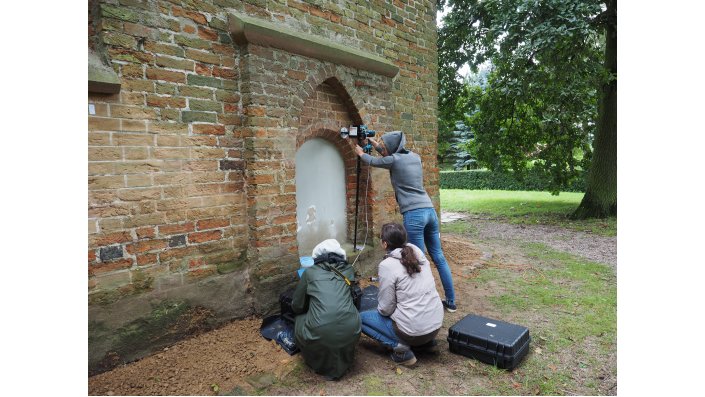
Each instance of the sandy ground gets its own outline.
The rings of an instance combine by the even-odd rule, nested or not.
[[[546,226],[523,227],[482,220],[469,220],[478,227],[479,239],[488,239],[481,244],[473,242],[466,236],[448,234],[443,236],[443,246],[448,260],[452,266],[459,306],[458,313],[446,313],[439,338],[442,348],[440,354],[427,357],[419,356],[419,363],[412,369],[396,366],[375,342],[364,336],[360,338],[355,364],[339,382],[326,382],[304,365],[300,354],[290,356],[272,341],[267,341],[258,334],[262,319],[252,318],[232,322],[216,330],[193,337],[136,362],[116,368],[111,371],[88,378],[88,395],[241,395],[262,393],[270,395],[364,395],[375,394],[438,395],[445,394],[456,395],[483,394],[483,388],[493,381],[482,365],[447,351],[447,328],[469,313],[481,313],[487,316],[498,315],[485,297],[497,293],[492,283],[481,285],[472,281],[476,271],[491,258],[510,264],[522,261],[518,251],[512,249],[512,241],[535,241],[544,243],[556,249],[580,255],[595,261],[616,265],[616,238],[608,238]],[[588,371],[577,363],[571,363],[569,353],[559,358],[564,365],[575,365],[572,377],[581,383],[597,382],[601,395],[616,395],[616,351],[614,356]],[[522,368],[504,375],[516,380],[515,387],[509,394],[537,394],[537,390],[523,390],[521,384]],[[541,327],[545,319],[518,316],[535,330]],[[563,394],[590,394],[590,390],[578,387]],[[586,341],[584,346],[575,347],[588,349],[593,341]],[[437,289],[442,293],[442,288],[437,277]]]

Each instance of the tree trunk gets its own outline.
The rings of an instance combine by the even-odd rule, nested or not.
[[[616,77],[608,83],[604,84],[601,88],[598,113],[598,127],[594,142],[594,154],[590,170],[587,177],[586,192],[579,206],[572,215],[572,219],[602,218],[617,215],[617,62],[617,31],[616,0],[609,0],[607,4],[607,18],[605,34],[606,43],[605,54],[605,67]]]

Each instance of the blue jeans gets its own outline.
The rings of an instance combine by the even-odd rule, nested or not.
[[[444,256],[441,246],[439,224],[438,218],[434,208],[418,208],[420,209],[409,210],[403,214],[403,221],[408,237],[408,242],[415,245],[420,248],[423,253],[427,247],[429,254],[437,269],[444,289],[446,301],[451,304],[455,303],[454,298],[455,298],[452,275],[448,264]]]
[[[392,349],[398,344],[400,340],[397,336],[393,328],[393,322],[390,317],[383,316],[375,309],[364,311],[360,313],[362,333]]]

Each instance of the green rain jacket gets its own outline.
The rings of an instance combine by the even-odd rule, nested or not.
[[[354,280],[354,269],[341,257],[331,254],[325,262],[318,262],[303,273],[293,295],[292,308],[297,315],[295,319],[295,333],[296,345],[300,348],[305,361],[316,373],[336,379],[341,377],[354,361],[354,352],[361,330],[361,322],[359,314],[352,300],[350,288],[343,279],[332,270],[326,270],[327,266],[333,266],[350,280]]]

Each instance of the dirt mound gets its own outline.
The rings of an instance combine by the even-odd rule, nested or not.
[[[230,323],[218,329],[178,343],[158,353],[138,361],[89,378],[89,395],[212,395],[219,391],[227,392],[239,388],[245,391],[252,389],[251,385],[247,382],[248,378],[261,373],[271,373],[291,362],[292,358],[272,341],[268,342],[259,335],[260,319],[253,318]]]

